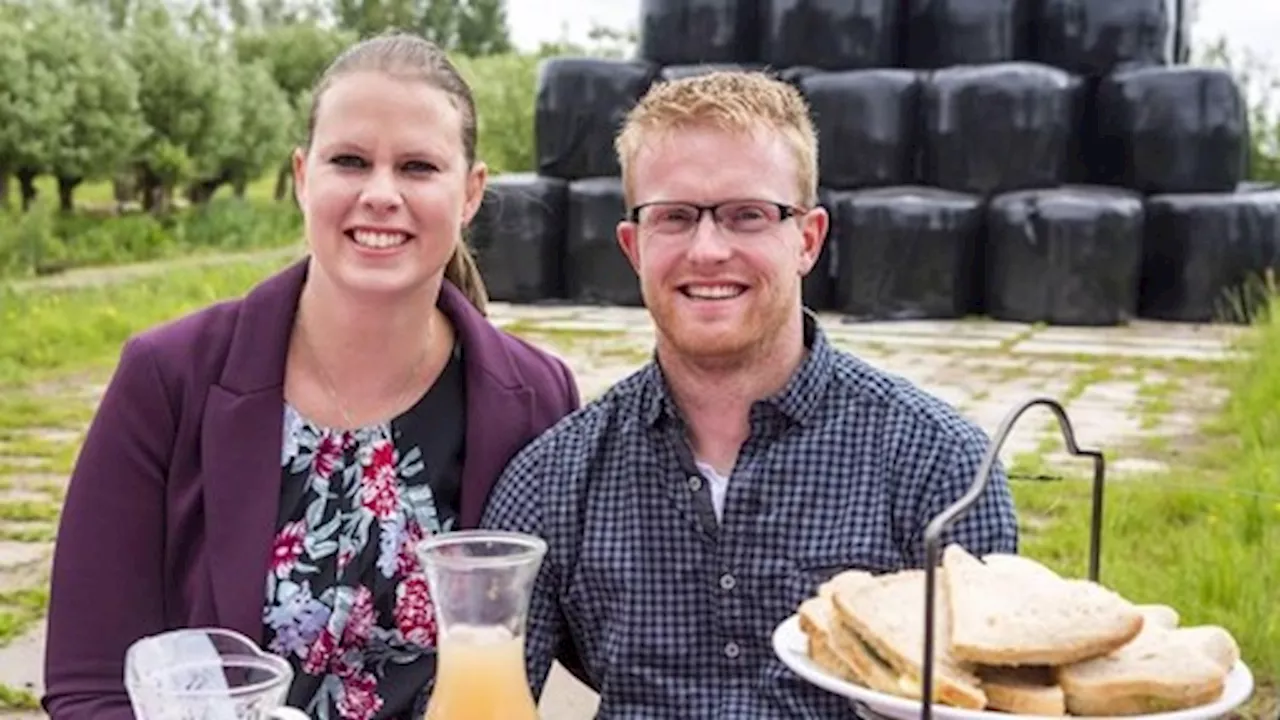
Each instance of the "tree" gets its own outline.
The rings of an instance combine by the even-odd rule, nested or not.
[[[27,53],[23,44],[21,31],[10,21],[0,20],[0,210],[8,210],[10,203],[9,178],[13,170],[25,130],[31,123],[25,118],[31,109],[27,101],[31,95]]]
[[[147,131],[135,160],[145,208],[163,212],[169,206],[174,188],[180,183],[193,179],[211,177],[217,174],[224,142],[235,140],[235,104],[231,89],[222,81],[224,69],[208,49],[182,34],[165,8],[153,6],[138,14],[129,30],[130,59],[140,76],[139,107]]]
[[[363,39],[393,29],[416,33],[445,49],[471,55],[497,54],[509,51],[512,47],[506,20],[505,0],[333,0],[332,13],[338,25]]]
[[[14,174],[19,180],[23,210],[29,209],[36,198],[35,178],[49,170],[49,160],[57,147],[66,142],[69,131],[68,119],[73,109],[75,94],[62,78],[64,55],[62,29],[58,15],[46,6],[33,5],[10,9],[7,19],[0,26],[0,51],[7,56],[0,70],[0,150],[0,175]]]
[[[507,53],[511,51],[512,47],[508,27],[504,0],[470,0],[461,11],[457,19],[456,36],[453,48],[470,57]]]
[[[276,84],[267,66],[260,62],[245,64],[233,63],[228,59],[219,63],[216,69],[225,104],[223,134],[210,135],[210,142],[197,150],[208,162],[208,171],[201,175],[191,188],[190,199],[198,203],[208,201],[223,184],[230,183],[238,197],[243,197],[248,183],[259,177],[267,170],[278,166],[280,158],[287,155],[294,127],[294,110],[283,90]]]
[[[286,127],[289,142],[298,143],[303,142],[311,103],[311,90],[324,70],[355,37],[352,32],[325,28],[312,21],[285,26],[272,26],[239,32],[235,39],[235,54],[242,64],[261,63],[282,91],[291,106],[291,115]],[[286,196],[291,169],[287,154],[278,160],[275,198],[280,201]]]
[[[73,191],[83,180],[109,176],[124,166],[143,137],[144,128],[139,114],[137,74],[127,61],[117,33],[102,31],[97,18],[91,12],[74,8],[60,8],[52,21],[61,24],[59,80],[71,92],[74,110],[64,119],[66,134],[51,148],[47,169],[57,178],[60,208],[66,212],[73,210]]]

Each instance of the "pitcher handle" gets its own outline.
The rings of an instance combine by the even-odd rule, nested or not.
[[[306,714],[300,710],[287,707],[282,707],[274,710],[271,715],[272,720],[311,720]]]

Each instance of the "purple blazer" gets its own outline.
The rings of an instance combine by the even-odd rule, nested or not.
[[[43,705],[53,720],[122,720],[134,718],[123,685],[123,658],[128,645],[139,637],[179,626],[217,626],[235,630],[262,643],[266,577],[280,491],[284,367],[290,331],[308,264],[303,260],[261,283],[243,298],[221,303],[130,338],[86,436],[66,495],[53,565]],[[573,377],[564,362],[494,327],[447,281],[438,300],[464,348],[467,408],[460,525],[476,526],[490,490],[512,456],[526,443],[580,405]]]

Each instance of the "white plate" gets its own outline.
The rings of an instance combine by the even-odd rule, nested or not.
[[[877,714],[898,720],[918,720],[922,709],[919,701],[885,694],[847,682],[826,672],[808,658],[806,637],[801,630],[797,615],[792,615],[775,629],[772,638],[774,651],[783,663],[807,681],[834,694],[847,698]],[[1243,662],[1239,662],[1228,675],[1222,696],[1213,703],[1185,710],[1135,716],[1131,716],[1126,720],[1207,720],[1225,716],[1248,700],[1254,689],[1254,680],[1250,670]],[[974,711],[935,704],[932,705],[932,715],[939,720],[1046,720],[1041,716],[1022,716],[996,711]],[[1074,717],[1070,720],[1087,720]]]

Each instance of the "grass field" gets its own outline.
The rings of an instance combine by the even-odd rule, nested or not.
[[[1272,553],[1280,551],[1280,316],[1262,320],[1248,338],[1246,359],[1223,368],[1220,382],[1230,389],[1230,401],[1203,429],[1193,447],[1179,448],[1174,470],[1107,486],[1101,580],[1135,601],[1167,603],[1180,611],[1184,623],[1218,623],[1232,630],[1263,687],[1245,716],[1272,720],[1280,710],[1274,693],[1280,677],[1280,613],[1276,612],[1280,562]],[[238,294],[287,261],[283,255],[265,259],[183,268],[109,285],[68,289],[0,288],[0,428],[0,489],[24,490],[0,502],[1,539],[46,543],[51,538],[61,496],[60,482],[74,459],[78,437],[93,410],[94,391],[108,377],[122,342],[129,334],[213,301]],[[1016,484],[1018,507],[1026,519],[1024,551],[1067,573],[1082,576],[1086,570],[1089,483],[1072,478],[1064,482]],[[0,645],[40,618],[47,597],[38,574],[24,585],[0,587]],[[0,705],[29,706],[33,699],[13,690],[0,693]]]

